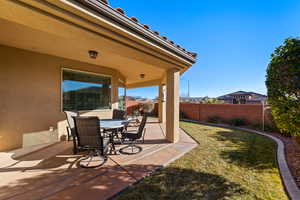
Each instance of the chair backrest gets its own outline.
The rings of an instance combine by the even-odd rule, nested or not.
[[[125,120],[126,116],[126,112],[122,110],[116,109],[115,110],[114,108],[113,113],[112,119],[121,120]]]
[[[77,117],[79,116],[78,112],[70,111],[64,111],[65,114],[67,119],[68,125],[71,131],[72,136],[74,136],[75,132],[75,123],[73,117]]]
[[[103,145],[103,141],[101,136],[100,127],[100,122],[98,117],[74,117],[75,124],[77,137],[78,137],[78,146],[82,147],[97,148],[102,146]]]
[[[147,114],[143,114],[143,117],[138,129],[138,132],[137,133],[139,138],[141,138],[143,134],[143,131],[145,127],[147,119]]]

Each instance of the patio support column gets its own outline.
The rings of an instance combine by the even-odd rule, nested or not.
[[[112,102],[112,109],[118,109],[119,98],[118,89],[118,78],[117,76],[113,76],[112,79],[112,89],[111,93],[112,97],[111,96]]]
[[[159,122],[161,123],[165,123],[166,121],[166,112],[165,99],[166,93],[165,95],[166,87],[164,84],[160,84],[162,85],[159,85],[159,89],[158,93],[159,91],[158,106],[158,114]]]
[[[166,79],[167,85],[167,97],[166,104],[167,102],[166,113],[166,139],[171,142],[175,143],[178,142],[179,138],[179,82],[180,72],[175,69],[171,69],[167,71],[167,81]]]
[[[127,114],[127,89],[125,86],[124,91],[124,109],[126,112]]]

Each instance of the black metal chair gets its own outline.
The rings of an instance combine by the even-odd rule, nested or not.
[[[130,132],[130,131],[122,133],[122,137],[123,137],[125,141],[126,139],[129,140],[129,144],[119,150],[120,153],[127,154],[136,154],[142,151],[142,147],[137,145],[136,145],[138,140],[142,139],[142,143],[144,143],[144,139],[146,131],[145,125],[146,125],[147,118],[147,114],[144,114],[141,122],[137,131],[138,132]],[[131,148],[131,151],[128,150]]]
[[[119,120],[125,120],[126,118],[126,112],[122,110],[116,109],[115,110],[114,108],[113,113],[112,119]]]
[[[74,111],[64,111],[64,113],[65,113],[68,125],[67,128],[67,140],[70,141],[70,137],[72,136],[73,142],[73,153],[76,154],[77,154],[78,150],[77,149],[77,138],[75,128],[75,123],[73,117],[78,117],[79,115],[79,113]]]
[[[114,109],[113,112],[113,114],[112,119],[115,120],[126,120],[126,111],[118,109]],[[117,131],[115,135],[120,142],[122,143],[122,139],[121,141],[120,138],[118,134],[119,132],[122,135],[124,131],[128,130],[127,129],[127,126],[128,124],[124,126],[124,128],[119,129],[118,133]]]
[[[74,117],[75,124],[75,128],[78,141],[77,148],[81,150],[85,150],[89,152],[86,156],[79,160],[79,165],[82,167],[87,168],[91,168],[98,167],[102,165],[106,162],[107,158],[107,154],[109,146],[109,138],[105,138],[101,135],[100,126],[100,122],[98,118],[99,117]]]

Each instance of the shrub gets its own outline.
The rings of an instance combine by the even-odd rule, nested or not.
[[[242,126],[247,125],[246,120],[242,118],[234,118],[230,120],[229,123],[234,126]]]
[[[275,124],[270,123],[266,123],[264,126],[264,131],[274,132],[278,132],[278,130],[275,125]],[[250,127],[253,127],[251,128],[262,130],[263,128],[262,123],[258,122],[257,123],[251,124]]]
[[[276,125],[274,118],[272,114],[272,111],[269,109],[267,109],[266,112],[266,116],[268,120],[265,124],[264,130],[266,131],[275,132],[280,132],[280,131]],[[289,133],[285,132],[281,132],[282,134],[288,136],[292,136]]]
[[[251,124],[250,128],[251,127],[252,128],[261,130],[262,128],[262,123],[258,122]]]
[[[224,121],[221,117],[217,116],[210,116],[207,118],[207,122],[212,123],[220,123]]]
[[[187,119],[188,118],[184,112],[182,111],[180,111],[180,119]]]
[[[204,97],[201,102],[201,103],[206,104],[224,104],[224,101],[222,100],[218,100],[220,99],[214,98]]]
[[[289,38],[285,40],[284,44],[278,47],[271,56],[271,60],[268,66],[267,70],[266,83],[268,94],[268,102],[271,106],[272,115],[273,115],[276,125],[281,132],[285,132],[295,136],[300,136],[300,68],[300,40],[296,38]]]
[[[273,124],[268,123],[264,125],[264,131],[274,132],[278,132],[278,130],[276,126],[273,125],[275,124]]]

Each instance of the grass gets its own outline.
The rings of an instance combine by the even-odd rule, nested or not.
[[[147,200],[158,199],[172,199],[189,200],[196,199],[215,200],[219,199],[242,200],[258,199],[263,200],[283,200],[288,199],[284,191],[276,163],[276,144],[268,138],[251,133],[228,129],[209,126],[186,122],[181,122],[181,127],[195,139],[200,143],[196,148],[168,166],[148,177],[139,183],[132,186],[127,190],[119,195],[116,199],[121,200],[134,200],[143,199]]]

